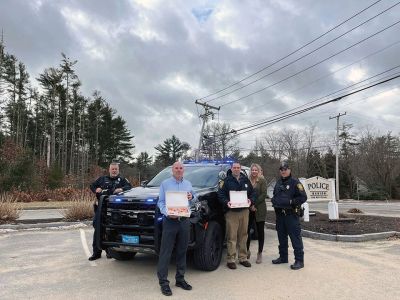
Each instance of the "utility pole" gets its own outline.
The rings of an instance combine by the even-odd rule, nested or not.
[[[194,103],[204,107],[204,113],[200,115],[200,117],[203,121],[200,133],[199,143],[198,148],[196,152],[196,161],[199,161],[200,155],[200,151],[202,143],[203,137],[203,133],[205,125],[210,116],[213,120],[214,114],[214,112],[210,110],[215,110],[219,111],[221,107],[217,107],[209,105],[206,103],[201,103],[200,101],[196,100]]]
[[[342,116],[346,115],[346,111],[344,114],[339,113],[338,115],[331,117],[329,117],[330,120],[336,118],[337,120],[337,126],[336,145],[336,201],[339,201],[340,197],[339,192],[339,150],[340,152],[339,145],[339,118]]]

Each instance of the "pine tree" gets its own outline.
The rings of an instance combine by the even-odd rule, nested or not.
[[[184,153],[190,149],[190,145],[189,144],[185,142],[181,142],[179,138],[178,139],[175,135],[171,135],[173,136],[164,140],[163,144],[158,144],[155,148],[158,152],[157,159],[163,166],[167,166],[170,165],[176,161],[184,155]]]

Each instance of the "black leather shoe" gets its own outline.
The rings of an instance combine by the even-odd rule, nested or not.
[[[284,259],[280,257],[271,261],[273,262],[271,263],[275,264],[279,264],[288,263],[288,260],[286,259]]]
[[[251,267],[251,263],[250,262],[246,260],[246,261],[239,262],[240,264],[246,267]]]
[[[172,294],[172,292],[169,286],[170,285],[162,285],[161,287],[161,291],[163,295],[167,296],[171,296]]]
[[[107,259],[111,259],[112,257],[107,251],[106,253],[106,257]]]
[[[293,270],[300,270],[298,269],[304,268],[304,262],[300,261],[295,261],[295,263],[289,267]]]
[[[228,262],[227,265],[228,268],[231,269],[236,269],[237,267],[235,263],[236,262]]]
[[[185,281],[185,280],[177,282],[176,281],[176,286],[179,287],[180,287],[185,290],[192,290],[192,286]]]
[[[95,253],[87,259],[90,261],[93,261],[98,259],[101,258],[101,253]]]

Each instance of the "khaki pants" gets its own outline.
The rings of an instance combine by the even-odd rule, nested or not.
[[[249,213],[248,209],[243,209],[240,211],[228,211],[225,215],[226,221],[227,243],[227,262],[235,262],[236,253],[237,247],[239,250],[238,256],[239,262],[247,261],[247,246],[246,248],[248,224]]]

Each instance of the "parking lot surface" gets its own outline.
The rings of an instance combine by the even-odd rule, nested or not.
[[[171,264],[169,277],[174,299],[386,299],[400,299],[399,279],[400,275],[400,239],[359,243],[344,243],[305,239],[305,268],[298,271],[291,271],[288,264],[272,265],[271,260],[277,256],[277,243],[276,232],[267,229],[263,263],[259,265],[254,263],[254,255],[250,260],[253,264],[252,269],[238,265],[238,270],[231,270],[226,267],[225,257],[216,271],[210,272],[199,271],[189,262],[186,278],[193,287],[193,291],[185,291],[174,286],[175,265]],[[92,229],[88,227],[83,229],[40,231],[23,231],[0,234],[0,299],[166,299],[160,292],[156,276],[157,257],[152,255],[138,254],[133,261],[123,262],[104,258],[91,263],[87,260],[91,243]],[[252,241],[252,253],[256,253],[256,241]],[[292,254],[289,259],[293,261]]]

